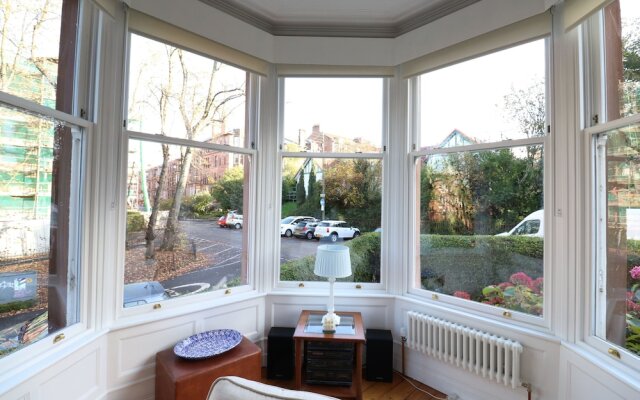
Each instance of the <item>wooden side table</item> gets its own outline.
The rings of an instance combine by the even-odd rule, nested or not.
[[[261,349],[244,336],[241,343],[234,348],[220,355],[201,360],[188,360],[177,357],[173,352],[172,348],[157,353],[156,361],[155,400],[205,400],[212,384],[218,377],[231,375],[257,381],[261,380]]]
[[[301,314],[294,334],[295,348],[295,387],[299,390],[305,390],[319,393],[335,397],[362,399],[362,360],[363,346],[365,342],[364,328],[360,312],[335,312],[341,317],[351,317],[353,320],[353,333],[335,333],[331,334],[318,332],[317,329],[307,329],[310,315],[322,315],[326,312],[304,310]],[[355,361],[353,366],[352,381],[351,385],[345,387],[341,386],[309,385],[304,382],[304,377],[305,371],[303,371],[305,342],[309,341],[320,342],[326,342],[353,343],[355,350]]]

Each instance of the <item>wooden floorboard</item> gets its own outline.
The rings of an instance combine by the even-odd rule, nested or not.
[[[428,393],[424,393],[414,387],[399,372],[394,372],[392,382],[375,382],[363,380],[363,400],[431,400],[446,399],[446,395],[417,381],[411,380],[417,387]],[[271,380],[266,378],[266,368],[262,369],[262,382],[288,389],[294,389],[294,380]]]

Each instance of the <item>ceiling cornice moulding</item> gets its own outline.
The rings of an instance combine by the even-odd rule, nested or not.
[[[198,0],[253,26],[275,36],[335,37],[387,38],[395,38],[420,27],[444,17],[475,3],[481,0],[445,0],[409,16],[394,24],[382,23],[373,23],[367,24],[360,21],[348,24],[342,23],[281,23],[242,5],[238,1],[222,0]]]

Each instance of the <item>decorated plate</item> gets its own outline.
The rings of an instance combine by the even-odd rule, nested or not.
[[[243,337],[241,333],[236,330],[228,329],[220,329],[203,332],[193,335],[178,342],[174,347],[174,352],[177,356],[188,359],[199,359],[208,358],[225,352],[233,348],[239,344]]]

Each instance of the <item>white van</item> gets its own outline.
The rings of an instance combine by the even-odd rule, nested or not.
[[[544,210],[542,209],[534,212],[525,217],[525,218],[512,229],[508,232],[503,232],[495,236],[519,235],[523,236],[544,237]]]

